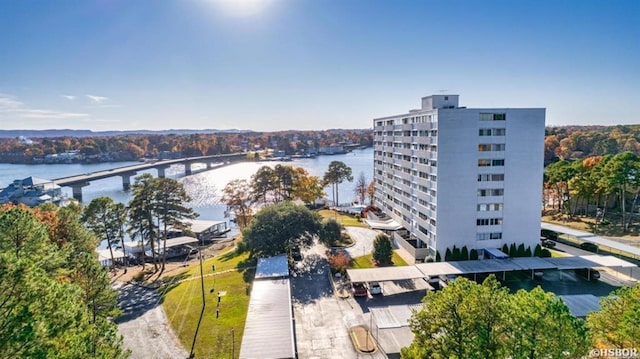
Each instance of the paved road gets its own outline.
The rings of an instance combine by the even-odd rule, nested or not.
[[[357,227],[345,227],[346,231],[351,237],[355,241],[355,245],[346,249],[346,250],[352,258],[362,256],[367,254],[371,254],[373,250],[373,240],[380,232],[373,230],[369,228]]]
[[[343,300],[335,297],[329,279],[329,269],[326,259],[324,246],[316,245],[305,253],[305,259],[298,266],[292,276],[292,290],[297,351],[300,359],[329,359],[338,358],[351,359],[374,358],[385,358],[386,356],[379,352],[372,354],[361,354],[356,352],[348,334],[348,328],[353,325],[365,323],[361,307],[352,299]]]
[[[187,358],[189,354],[181,345],[171,328],[161,304],[159,295],[154,290],[130,284],[118,286],[119,295],[118,302],[123,311],[123,315],[116,320],[119,332],[124,338],[124,347],[132,351],[131,359],[172,359]]]

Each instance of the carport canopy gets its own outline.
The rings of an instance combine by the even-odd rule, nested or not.
[[[415,266],[399,266],[397,267],[371,268],[361,269],[348,269],[347,274],[352,282],[369,282],[376,281],[380,282],[413,279],[424,278],[424,274]]]
[[[411,266],[376,268],[358,269],[348,269],[347,274],[352,282],[389,281],[435,277],[443,275],[456,275],[505,272],[528,270],[560,269],[560,270],[603,267],[622,267],[629,268],[638,266],[627,261],[611,256],[589,255],[585,256],[572,256],[553,258],[526,257],[518,258],[473,260],[467,261],[422,263]]]
[[[627,261],[611,256],[589,255],[584,256],[574,256],[551,258],[546,258],[544,259],[553,264],[555,268],[562,270],[587,268],[602,267],[625,267],[627,268],[636,267],[636,265]]]

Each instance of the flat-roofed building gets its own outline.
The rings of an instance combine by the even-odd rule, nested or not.
[[[545,108],[460,108],[458,95],[433,95],[422,98],[422,108],[399,115],[374,119],[374,164],[375,202],[385,213],[404,228],[394,233],[394,241],[417,259],[435,258],[438,251],[443,260],[447,249],[460,248],[477,249],[482,257],[484,248],[502,248],[503,244],[522,243],[533,250],[539,242],[545,120]]]

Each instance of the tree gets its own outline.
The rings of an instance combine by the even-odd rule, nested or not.
[[[242,231],[243,239],[246,248],[252,257],[269,256],[284,253],[288,253],[290,249],[296,246],[300,248],[308,248],[312,244],[314,236],[320,231],[321,223],[317,214],[302,206],[296,205],[290,202],[283,202],[262,208],[254,217],[249,226]]]
[[[375,182],[372,180],[369,184],[367,190],[367,191],[369,198],[369,204],[373,206],[374,204],[375,185]]]
[[[174,179],[168,178],[154,178],[154,213],[159,224],[158,229],[162,226],[162,235],[157,236],[163,238],[163,255],[162,270],[165,270],[167,248],[166,244],[168,232],[170,230],[183,232],[191,227],[188,221],[194,219],[198,216],[190,207],[184,205],[192,200],[181,183]]]
[[[366,196],[368,192],[368,185],[365,177],[364,172],[360,172],[360,173],[356,181],[356,186],[355,184],[354,192],[357,196],[360,204],[364,204]]]
[[[386,234],[380,234],[375,237],[373,244],[373,249],[372,256],[377,265],[383,266],[388,265],[392,263],[393,248],[390,239]]]
[[[341,225],[334,219],[329,219],[324,223],[322,224],[322,228],[320,234],[320,239],[325,245],[329,246],[335,243],[340,239],[341,233]]]
[[[253,211],[251,205],[252,202],[255,197],[255,193],[250,190],[249,182],[245,180],[236,179],[229,182],[225,187],[220,201],[225,204],[229,210],[234,212],[238,225],[242,229],[247,227],[251,221]]]
[[[332,186],[333,201],[334,205],[339,206],[338,185],[346,180],[350,182],[353,180],[352,172],[351,168],[344,163],[340,161],[333,161],[329,164],[327,172],[324,174],[323,181],[327,184],[331,184]]]
[[[596,312],[592,312],[587,316],[586,323],[595,346],[601,348],[636,348],[640,347],[640,284],[636,284],[632,287],[624,287],[615,291],[608,296],[601,299],[600,304],[601,309]]]
[[[109,250],[113,267],[115,264],[115,260],[112,247],[119,239],[120,223],[114,222],[113,213],[115,206],[115,204],[111,198],[107,197],[99,197],[92,200],[84,209],[81,219],[85,226],[94,233],[99,240],[103,239],[107,241],[107,245]]]
[[[57,241],[50,238],[44,224],[38,221],[34,210],[10,208],[0,210],[0,339],[0,357],[59,358],[122,358],[128,356],[121,348],[122,341],[115,324],[107,320],[107,316],[116,315],[116,296],[110,285],[107,273],[100,269],[94,250],[95,246],[87,245],[96,241],[80,223],[75,209],[59,208],[57,216],[61,217],[60,232],[68,236],[64,246],[57,246]],[[92,275],[92,280],[80,279],[78,275],[85,279]]]
[[[305,203],[312,203],[324,195],[323,189],[317,176],[311,176],[303,167],[296,167],[294,170],[293,197],[299,199]]]
[[[551,293],[546,293],[539,287],[529,291],[521,290],[514,294],[509,294],[508,289],[500,286],[493,275],[479,285],[464,278],[458,278],[441,291],[427,293],[421,310],[413,315],[410,320],[410,327],[415,335],[413,343],[402,351],[402,358],[577,358],[585,355],[588,347],[588,340],[582,322],[571,315],[563,300]]]
[[[132,187],[133,196],[129,203],[128,208],[130,217],[128,231],[132,239],[138,237],[140,238],[140,242],[144,249],[148,243],[150,247],[155,269],[157,270],[157,264],[155,256],[156,250],[156,241],[158,233],[158,225],[154,219],[154,205],[153,201],[154,197],[153,178],[150,174],[146,173],[135,178],[135,181]]]
[[[410,327],[415,336],[412,344],[401,352],[403,358],[495,358],[502,357],[499,352],[502,348],[501,341],[504,334],[501,323],[504,310],[507,306],[508,289],[501,287],[494,276],[490,276],[480,285],[465,278],[458,278],[441,291],[433,292],[428,292],[423,301],[422,309],[414,314],[410,320]]]
[[[154,261],[154,268],[158,270],[156,256],[159,245],[159,239],[163,237],[163,256],[162,269],[164,269],[166,260],[166,245],[167,233],[170,229],[183,231],[189,227],[187,220],[197,217],[191,208],[184,205],[191,200],[181,183],[173,179],[167,178],[155,178],[149,174],[144,174],[136,177],[136,181],[132,187],[133,197],[129,203],[130,222],[129,231],[132,237],[139,236],[144,244],[149,243]]]
[[[587,337],[583,322],[573,316],[564,302],[552,293],[546,292],[538,286],[530,291],[520,290],[509,297],[508,307],[505,311],[504,323],[505,327],[505,342],[503,354],[498,357],[527,358],[578,358],[586,354],[588,347]]]
[[[605,164],[604,171],[604,176],[603,180],[607,182],[610,186],[617,189],[619,198],[622,215],[622,222],[623,230],[626,231],[628,224],[626,220],[626,215],[627,211],[626,206],[626,193],[630,188],[631,186],[640,187],[640,160],[635,154],[628,152],[615,155],[610,161]]]

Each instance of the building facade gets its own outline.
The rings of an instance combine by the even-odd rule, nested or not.
[[[545,108],[507,108],[475,109],[459,107],[457,95],[435,95],[422,98],[422,108],[402,115],[374,119],[374,172],[376,205],[387,215],[404,227],[393,236],[396,243],[410,252],[416,259],[435,258],[437,251],[444,260],[446,250],[454,247],[478,250],[481,257],[485,248],[502,248],[503,244],[522,243],[533,250],[539,242],[542,187],[545,116]]]

